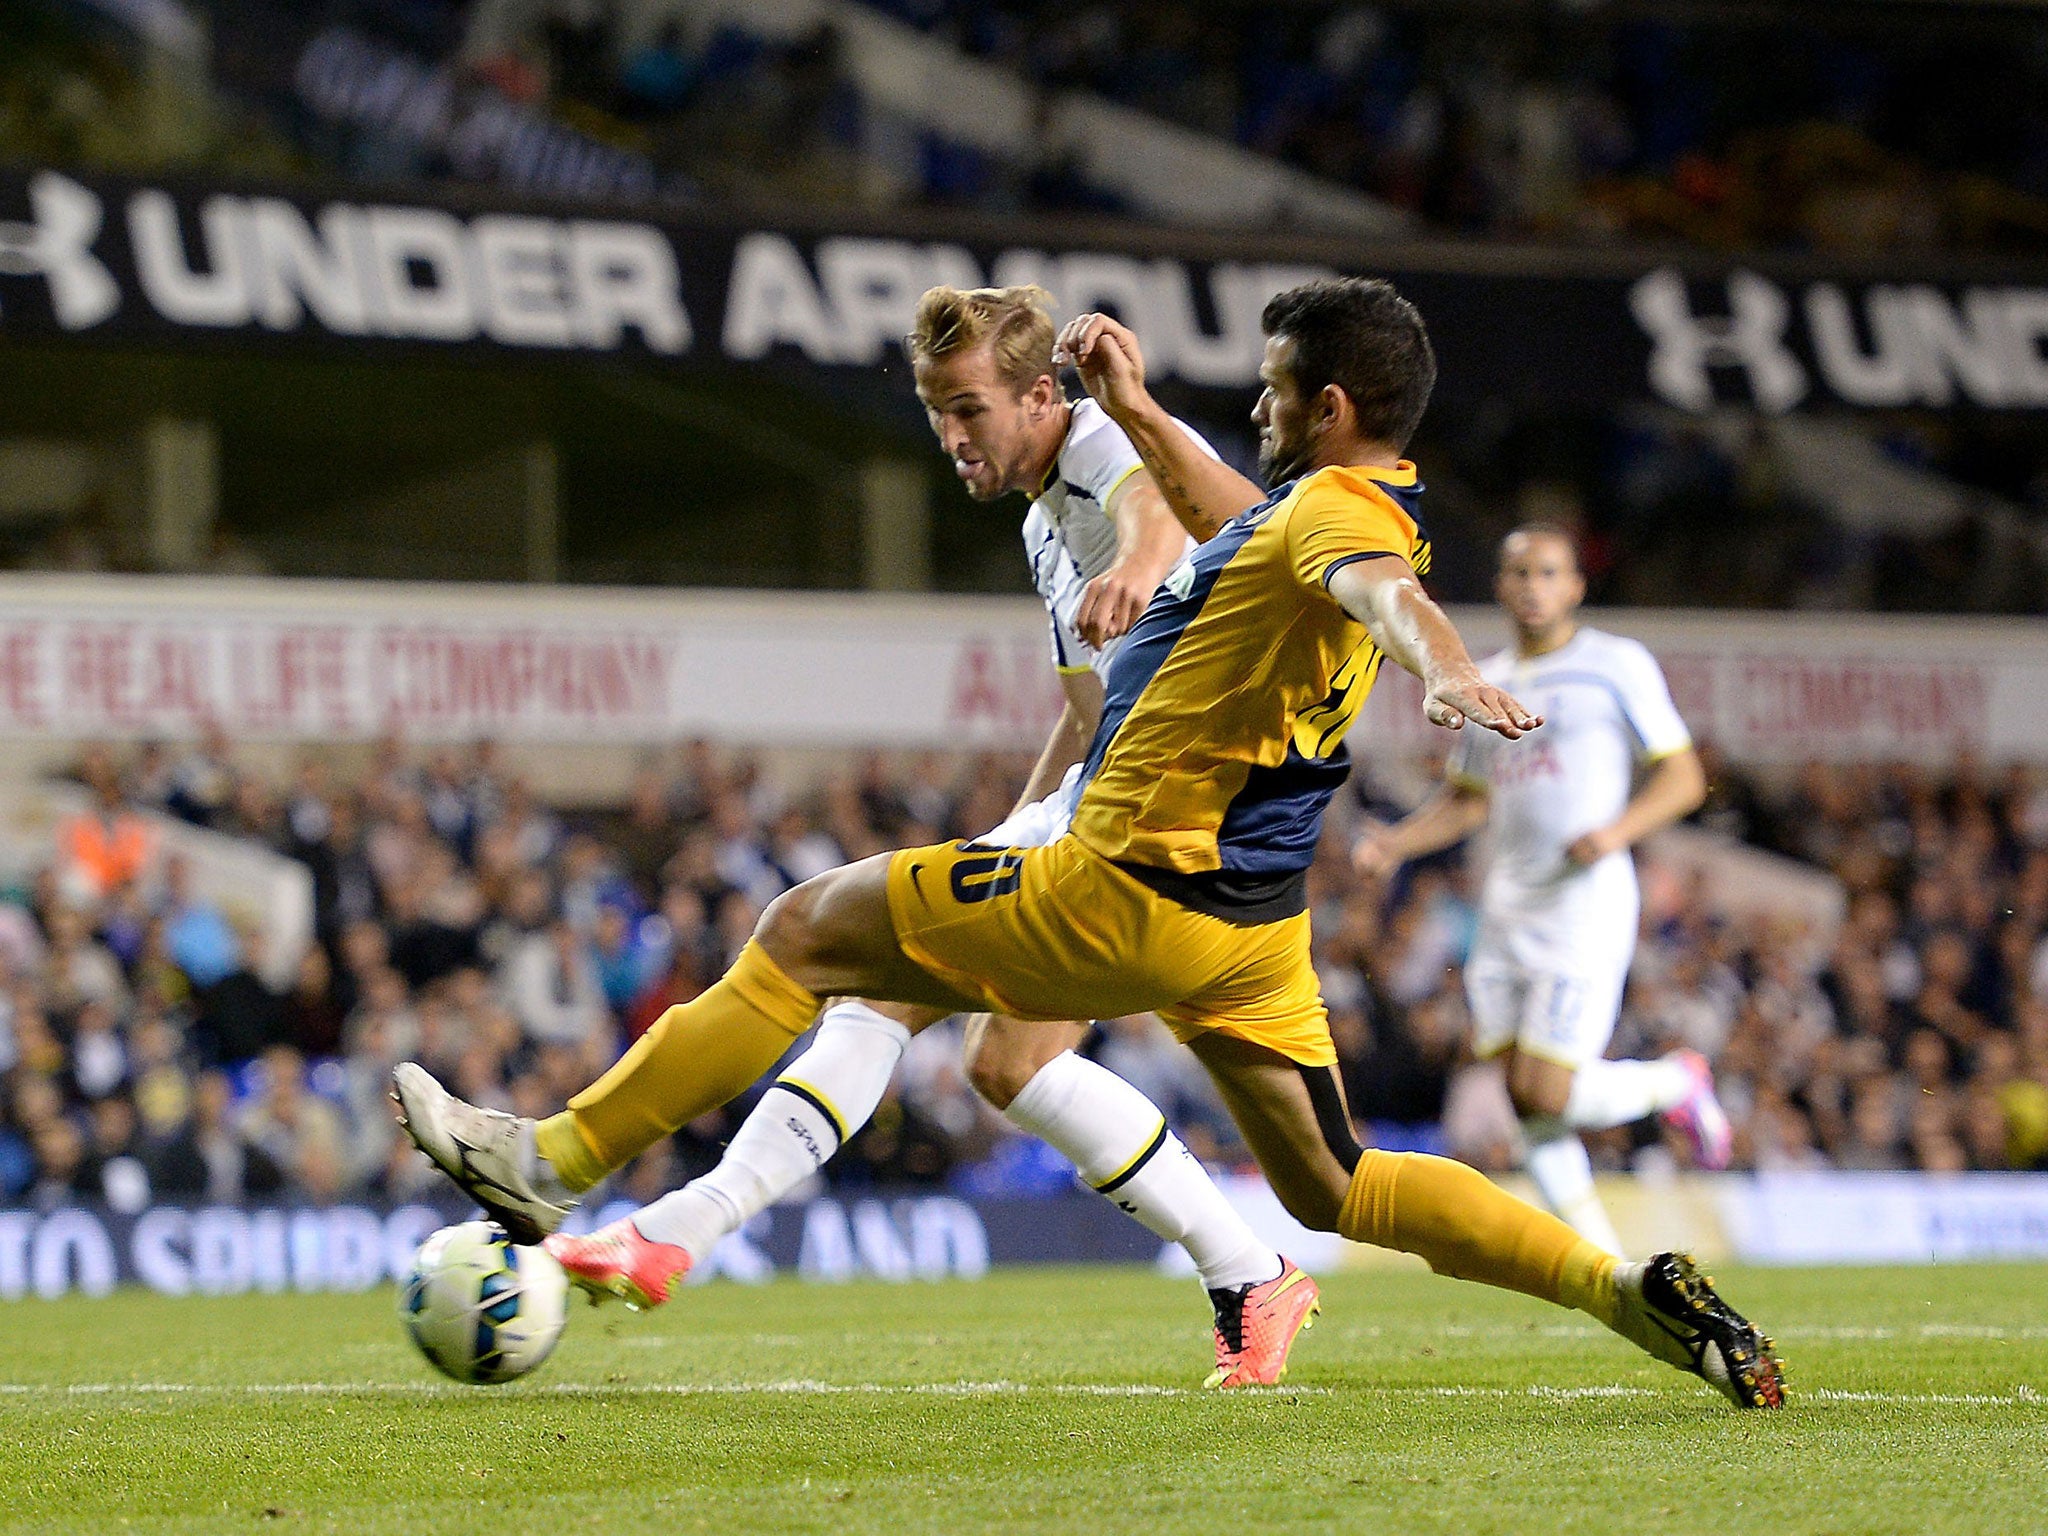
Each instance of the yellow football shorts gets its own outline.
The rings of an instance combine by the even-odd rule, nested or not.
[[[1330,1066],[1337,1060],[1311,959],[1308,914],[1256,926],[1237,926],[1161,897],[1069,836],[1046,848],[1000,849],[955,843],[901,850],[890,861],[887,895],[899,945],[910,959],[954,990],[994,1012],[1027,1019],[1085,1020],[1156,1011],[1183,1042],[1211,1030],[1262,1045],[1306,1066]]]

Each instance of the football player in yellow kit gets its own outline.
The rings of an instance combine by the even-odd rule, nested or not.
[[[1660,1359],[1708,1379],[1740,1407],[1778,1407],[1783,1375],[1770,1343],[1681,1254],[1624,1264],[1559,1221],[1449,1159],[1360,1149],[1351,1130],[1310,955],[1304,881],[1327,802],[1349,769],[1343,737],[1386,656],[1420,677],[1434,723],[1517,738],[1541,722],[1482,676],[1417,577],[1428,564],[1415,467],[1401,456],[1432,390],[1436,364],[1419,314],[1386,283],[1353,279],[1306,284],[1277,296],[1265,310],[1264,388],[1254,413],[1270,495],[1198,449],[1146,391],[1137,338],[1101,314],[1070,322],[1060,346],[1191,530],[1213,534],[1166,579],[1109,671],[1103,719],[1087,752],[1071,833],[1047,847],[1013,849],[951,843],[879,856],[815,878],[776,900],[725,978],[673,1010],[564,1112],[538,1124],[465,1105],[409,1063],[394,1078],[408,1130],[432,1159],[518,1234],[551,1230],[585,1189],[675,1128],[745,1089],[813,1022],[825,998],[844,994],[1050,1020],[1158,1011],[1204,1063],[1281,1200],[1304,1224],[1421,1256],[1439,1273],[1509,1288],[1588,1313]],[[626,1224],[577,1243],[608,1242],[621,1276],[638,1287],[672,1262]]]

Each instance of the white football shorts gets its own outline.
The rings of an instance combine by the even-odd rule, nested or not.
[[[1629,968],[1625,959],[1618,965],[1534,966],[1521,963],[1481,938],[1466,966],[1465,983],[1474,1029],[1474,1055],[1484,1060],[1510,1047],[1574,1070],[1603,1057],[1615,1029]]]

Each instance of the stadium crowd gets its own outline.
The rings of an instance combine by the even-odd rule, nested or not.
[[[626,806],[586,816],[550,809],[487,747],[410,756],[388,741],[353,783],[332,783],[326,758],[308,755],[292,783],[271,783],[218,735],[187,748],[89,749],[78,767],[92,805],[60,826],[54,859],[0,906],[0,1201],[38,1204],[401,1195],[426,1185],[427,1168],[397,1137],[383,1096],[391,1064],[417,1057],[470,1099],[537,1115],[557,1107],[661,1013],[718,974],[774,895],[813,872],[889,847],[972,833],[1002,819],[1024,766],[1006,757],[866,758],[795,795],[776,790],[751,759],[696,744],[639,773]],[[1699,886],[1649,873],[1643,937],[1615,1053],[1640,1055],[1689,1044],[1715,1060],[1746,1168],[2048,1168],[2048,789],[2023,767],[1992,774],[1965,758],[1945,777],[1902,766],[1809,767],[1774,792],[1716,762],[1705,828],[1831,872],[1848,892],[1847,919],[1832,936],[1793,919],[1733,922],[1711,911]],[[1360,815],[1392,813],[1368,788],[1342,801],[1312,880],[1318,955],[1356,1119],[1375,1143],[1445,1149],[1489,1169],[1509,1166],[1514,1123],[1496,1078],[1463,1060],[1465,1017],[1456,972],[1475,925],[1470,861],[1456,851],[1412,868],[1388,888],[1353,876],[1345,849]],[[976,1100],[960,1072],[957,1021],[918,1038],[878,1116],[829,1170],[839,1183],[920,1184],[1009,1192],[1065,1189],[1065,1170]],[[268,965],[258,912],[205,900],[155,812],[299,859],[312,874],[317,936],[284,979]],[[1148,1018],[1107,1021],[1089,1049],[1153,1096],[1205,1158],[1231,1164],[1244,1155],[1194,1060]],[[645,1199],[709,1166],[746,1102],[694,1124],[618,1177]],[[1596,1139],[1596,1156],[1615,1168],[1676,1156],[1647,1124]]]
[[[1827,250],[2031,249],[2048,229],[2048,112],[2012,105],[2043,100],[2041,30],[2032,20],[1981,16],[1937,42],[1880,14],[1693,16],[1682,23],[1563,7],[1189,5],[1117,0],[869,0],[872,5],[1049,90],[1079,88],[1358,188],[1459,234],[1591,241],[1679,239],[1712,247]],[[658,162],[726,200],[781,196],[886,204],[967,205],[998,212],[1123,211],[1054,141],[1010,162],[893,115],[861,90],[830,20],[792,41],[772,41],[731,23],[696,32],[678,22],[630,45],[621,7],[599,0],[499,6],[529,19],[516,43],[472,65],[527,96],[609,116],[641,136]],[[445,15],[448,6],[396,7]]]
[[[1813,7],[1662,18],[1583,7],[1157,5],[1136,0],[870,0],[878,8],[1051,91],[1078,87],[1376,195],[1447,233],[1569,241],[1678,240],[1716,248],[1836,251],[2035,250],[2048,227],[2048,55],[2039,18],[1990,8],[1947,20],[1939,37],[1878,7]],[[390,52],[389,68],[446,74],[437,90],[475,91],[647,160],[662,197],[712,202],[971,207],[994,212],[1124,211],[1056,141],[1006,160],[903,116],[863,90],[832,20],[790,39],[672,7],[665,25],[613,0],[345,0],[320,16]],[[212,165],[278,175],[316,167],[372,177],[474,178],[453,158],[381,128],[342,134],[293,96],[272,44],[307,20],[277,0],[194,0],[214,41],[212,97],[171,108],[113,31],[36,0],[0,0],[0,13],[26,46],[0,58],[0,145],[20,156],[117,164]]]
[[[1783,7],[1672,16],[1588,6],[1317,5],[1283,8],[1122,0],[872,0],[882,9],[1050,87],[1080,87],[1362,189],[1460,233],[1579,240],[1680,239],[1721,248],[1785,247],[1849,251],[2032,246],[2048,226],[2048,115],[2039,108],[2044,54],[2037,20],[1978,16],[1933,38],[1869,7]]]

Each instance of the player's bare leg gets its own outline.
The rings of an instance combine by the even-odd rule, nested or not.
[[[962,1055],[969,1080],[979,1095],[994,1107],[1006,1111],[1039,1071],[1063,1052],[1076,1050],[1086,1038],[1090,1025],[1084,1022],[1029,1021],[978,1013],[967,1019]]]
[[[901,953],[888,907],[886,855],[808,881],[772,904],[732,971],[699,998],[669,1011],[627,1055],[560,1115],[533,1127],[452,1101],[417,1067],[402,1068],[396,1084],[416,1139],[471,1193],[534,1240],[558,1223],[577,1194],[663,1136],[748,1087],[816,1017],[821,992],[892,996],[910,1007],[842,1004],[842,1027],[785,1074],[735,1160],[712,1188],[685,1190],[643,1227],[576,1240],[589,1251],[558,1254],[613,1293],[643,1306],[665,1300],[673,1283],[718,1237],[811,1172],[875,1109],[908,1034],[960,1009],[960,1000]],[[1143,1094],[1066,1048],[1081,1026],[1017,1027],[1007,1020],[983,1028],[979,1050],[1011,1074],[1033,1067],[1008,1107],[1013,1119],[1066,1154],[1090,1181],[1157,1234],[1186,1244],[1211,1290],[1272,1278],[1281,1261],[1246,1228]]]
[[[1358,1148],[1334,1069],[1304,1067],[1266,1048],[1212,1032],[1190,1041],[1284,1205],[1304,1224],[1362,1242],[1420,1255],[1439,1274],[1508,1288],[1588,1313],[1661,1360],[1704,1377],[1742,1407],[1777,1407],[1782,1401],[1782,1373],[1771,1342],[1725,1304],[1685,1255],[1663,1254],[1639,1264],[1623,1264],[1556,1218],[1502,1191],[1477,1171],[1448,1159]]]
[[[879,855],[806,882],[773,902],[730,970],[697,998],[668,1010],[601,1079],[573,1098],[567,1111],[536,1124],[456,1101],[414,1063],[400,1064],[392,1080],[403,1123],[424,1152],[521,1242],[535,1242],[558,1226],[579,1194],[684,1123],[730,1100],[757,1079],[815,1021],[825,995],[876,996],[955,1013],[972,1004],[908,960],[897,943],[886,895],[890,855]]]
[[[1613,1254],[1622,1255],[1623,1247],[1595,1187],[1591,1160],[1581,1137],[1565,1118],[1575,1075],[1573,1067],[1522,1051],[1510,1044],[1501,1054],[1505,1085],[1521,1131],[1521,1161],[1551,1211],[1592,1243]]]
[[[1590,1240],[1618,1254],[1622,1246],[1594,1186],[1591,1163],[1579,1133],[1635,1122],[1655,1112],[1687,1137],[1696,1164],[1710,1168],[1726,1167],[1733,1142],[1726,1115],[1714,1094],[1711,1072],[1700,1053],[1683,1049],[1658,1060],[1591,1061],[1576,1068],[1509,1045],[1502,1054],[1507,1089],[1522,1128],[1525,1166],[1552,1210]]]

